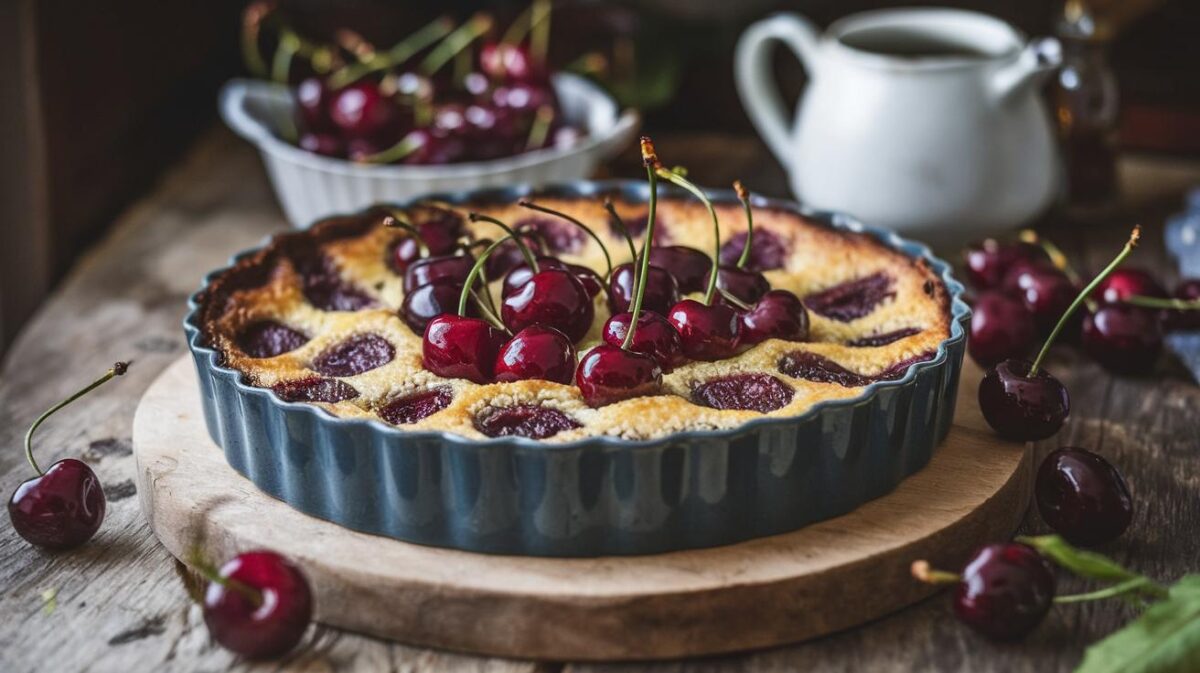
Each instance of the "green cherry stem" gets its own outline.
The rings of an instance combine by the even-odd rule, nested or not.
[[[289,29],[280,30],[279,41],[272,61],[271,76],[274,81],[283,84],[287,84],[289,80],[291,65],[296,54],[300,51],[302,44],[298,35]]]
[[[125,374],[131,362],[116,362],[104,375],[42,413],[31,425],[27,431],[24,440],[25,454],[27,460],[37,474],[41,476],[43,472],[33,456],[32,443],[33,436],[42,423],[55,413],[96,388],[115,377]]]
[[[1157,586],[1155,582],[1146,577],[1136,577],[1105,588],[1085,593],[1056,596],[1052,602],[1063,604],[1098,600],[1127,595],[1144,593],[1148,590],[1152,590]]]
[[[410,223],[402,219],[398,212],[393,211],[384,215],[382,224],[386,227],[400,229],[406,232],[418,243],[421,257],[427,257],[430,250],[416,227]]]
[[[333,73],[327,82],[331,89],[340,89],[369,74],[403,64],[416,54],[444,37],[454,29],[454,22],[448,17],[443,16],[436,19],[408,36],[386,51],[377,53],[368,62],[349,64]]]
[[[752,249],[753,229],[753,219],[749,193],[739,180],[734,180],[733,187],[736,194],[743,207],[747,222],[747,234],[741,254],[736,263],[737,268],[742,269],[747,264]]]
[[[471,222],[482,221],[490,223],[499,227],[508,234],[507,238],[511,238],[518,248],[533,273],[535,274],[540,272],[540,268],[536,261],[536,258],[526,244],[521,240],[521,236],[508,225],[497,219],[489,216],[474,212],[470,212],[467,217]],[[484,254],[488,254],[491,249],[490,247]],[[502,239],[494,245],[506,239]]]
[[[919,581],[924,583],[933,585],[956,584],[963,580],[959,574],[941,570],[933,569],[927,560],[917,560],[912,563],[910,570],[913,577]]]
[[[1135,295],[1131,295],[1122,300],[1121,302],[1141,307],[1153,309],[1185,310],[1200,310],[1200,299],[1194,300],[1173,299]]]
[[[526,143],[526,150],[531,150],[539,148],[543,146],[548,135],[555,116],[555,112],[553,107],[549,105],[542,105],[537,109]]]
[[[724,289],[718,288],[718,292],[722,298],[723,298],[731,304],[744,311],[749,311],[752,307]]]
[[[623,221],[617,212],[611,198],[605,196],[604,203],[604,207],[609,214],[612,224],[616,226],[618,230],[628,245],[631,256],[631,261],[636,261],[638,257],[638,253],[635,247],[633,239]]]
[[[502,322],[492,311],[488,309],[473,290],[474,283],[479,279],[488,258],[493,251],[509,239],[516,241],[517,237],[515,234],[509,234],[490,244],[473,264],[465,280],[460,296],[457,312],[460,317],[465,317],[469,297],[474,297],[483,314],[497,327],[508,332]]]
[[[712,259],[712,266],[704,298],[704,304],[710,306],[716,294],[719,265],[720,241],[720,227],[715,208],[704,192],[677,171],[668,170],[663,165],[655,152],[652,141],[647,137],[642,137],[642,149],[643,161],[654,170],[657,176],[688,191],[702,201],[707,209],[713,222],[714,242],[714,247]]]
[[[1083,282],[1082,278],[1070,263],[1067,257],[1058,246],[1051,241],[1040,236],[1033,229],[1024,229],[1019,234],[1020,240],[1037,245],[1046,253],[1055,267],[1062,271],[1075,286],[1080,286]]]
[[[653,238],[656,215],[657,191],[657,176],[655,167],[644,158],[646,166],[649,185],[649,190],[646,237],[644,238],[640,256],[635,256],[639,264],[638,273],[635,282],[634,302],[632,308],[629,328],[620,348],[627,351],[631,348],[638,326],[638,322],[642,308],[648,275],[650,244]],[[641,140],[643,155],[645,158],[647,146],[653,155],[653,145],[649,138],[643,136]]]
[[[1129,239],[1122,250],[1100,273],[1095,276],[1074,300],[1061,317],[1044,343],[1027,375],[1031,377],[1036,374],[1049,348],[1065,326],[1069,319],[1088,298],[1098,285],[1127,258],[1138,244],[1140,237],[1141,227],[1137,224],[1131,233]]]
[[[206,558],[198,548],[193,548],[189,554],[188,562],[202,577],[211,582],[241,594],[257,608],[262,606],[264,599],[262,592],[254,587],[234,579],[221,576],[218,569]]]
[[[428,76],[433,75],[462,50],[468,47],[475,40],[491,29],[493,22],[491,16],[482,12],[473,15],[468,21],[445,37],[430,53],[420,65],[420,71]]]
[[[258,41],[264,21],[272,11],[272,5],[267,2],[261,1],[250,4],[243,13],[242,22],[241,40],[242,56],[248,71],[257,78],[266,78],[268,74],[268,67],[259,49]]]
[[[542,206],[527,200],[522,200],[517,203],[522,207],[554,216],[570,222],[588,235],[599,245],[606,260],[607,272],[605,276],[606,281],[611,276],[613,268],[612,261],[608,250],[598,235],[589,227],[576,218],[560,211]]]
[[[531,34],[530,41],[530,53],[536,60],[543,65],[547,63],[550,36],[552,3],[548,0],[533,0],[530,27]]]
[[[407,135],[395,144],[377,153],[365,156],[358,160],[362,163],[379,164],[387,164],[402,160],[414,152],[422,146],[422,142],[415,140],[412,135]]]

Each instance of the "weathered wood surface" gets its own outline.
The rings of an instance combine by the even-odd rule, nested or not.
[[[574,673],[609,671],[875,670],[1070,671],[1086,646],[1124,623],[1132,614],[1118,602],[1058,608],[1032,636],[1017,644],[995,645],[975,636],[952,620],[944,594],[864,627],[796,646],[714,659],[650,665],[580,666],[493,660],[422,650],[326,629],[314,632],[304,648],[283,661],[253,665],[240,661],[210,642],[198,610],[189,605],[168,553],[155,542],[138,509],[130,444],[131,418],[139,396],[160,371],[185,351],[180,324],[185,300],[203,273],[223,262],[230,252],[251,245],[283,223],[255,155],[226,133],[213,133],[153,193],[121,217],[108,237],[83,259],[13,345],[0,376],[0,486],[6,495],[30,474],[19,452],[24,428],[38,412],[123,357],[138,360],[130,372],[44,426],[38,442],[42,462],[80,455],[94,466],[106,488],[110,507],[103,528],[90,545],[66,554],[50,555],[27,546],[6,523],[0,524],[0,671],[119,671],[320,670],[570,670]],[[1129,478],[1138,508],[1131,531],[1104,551],[1152,576],[1171,579],[1200,566],[1200,393],[1178,366],[1165,359],[1152,377],[1113,378],[1070,349],[1061,349],[1049,365],[1073,391],[1073,415],[1059,438],[1037,446],[1038,457],[1062,443],[1089,447],[1111,458]],[[1134,215],[1148,227],[1147,243],[1132,262],[1160,270],[1170,269],[1160,244],[1162,216],[1175,207],[1182,188],[1200,181],[1200,166],[1129,160],[1124,166],[1134,210],[1101,226],[1050,222],[1046,230],[1082,265],[1094,271],[1117,250]],[[662,138],[659,147],[690,167],[698,182],[722,185],[739,176],[765,193],[780,193],[783,183],[755,142],[726,138]],[[47,615],[41,594],[56,589],[58,606]],[[1023,525],[1029,531],[1045,530],[1033,511]],[[1062,590],[1077,590],[1079,583],[1064,580]]]

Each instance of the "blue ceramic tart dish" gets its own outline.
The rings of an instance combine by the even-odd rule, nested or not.
[[[553,444],[521,437],[477,439],[449,432],[405,430],[376,420],[335,416],[310,403],[282,401],[270,388],[254,387],[206,341],[202,326],[203,291],[193,296],[183,325],[197,370],[208,431],[232,467],[269,494],[306,513],[352,529],[418,543],[478,552],[543,556],[588,556],[646,554],[720,545],[794,530],[844,513],[886,493],[927,464],[952,421],[970,311],[948,263],[934,257],[925,246],[861,224],[842,214],[813,211],[787,201],[760,199],[754,205],[789,211],[838,230],[864,233],[908,257],[922,261],[942,281],[949,297],[950,331],[930,359],[912,364],[901,378],[873,382],[854,398],[821,401],[799,416],[759,418],[726,430],[684,431],[638,442],[606,435]],[[527,186],[425,196],[448,203],[514,202],[529,195],[583,197],[615,192],[631,202],[645,202],[646,184],[626,181],[580,181],[532,191]],[[713,190],[714,202],[734,202],[734,193]],[[249,250],[234,257],[231,265],[255,253]],[[206,277],[204,287],[228,268]]]

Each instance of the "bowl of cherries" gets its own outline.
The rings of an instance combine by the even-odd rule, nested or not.
[[[401,201],[422,193],[455,191],[520,183],[533,184],[590,177],[599,163],[626,147],[635,137],[641,119],[635,110],[621,111],[615,99],[590,80],[571,73],[553,71],[547,61],[550,2],[537,0],[499,36],[492,16],[480,12],[459,24],[444,16],[415,29],[391,47],[376,47],[349,29],[339,29],[331,42],[314,40],[294,30],[271,3],[252,3],[245,12],[242,39],[247,68],[261,78],[231,80],[221,89],[219,107],[226,125],[258,148],[286,217],[299,228],[331,214],[359,210],[373,203]]]

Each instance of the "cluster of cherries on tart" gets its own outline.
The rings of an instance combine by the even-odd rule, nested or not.
[[[376,164],[436,165],[494,159],[550,147],[571,148],[583,140],[583,130],[566,120],[551,81],[543,39],[534,48],[523,24],[503,39],[493,36],[492,18],[480,13],[457,27],[447,18],[437,19],[388,49],[377,48],[346,28],[336,31],[337,42],[328,44],[309,41],[285,24],[279,25],[273,63],[288,58],[289,68],[273,75],[295,82],[295,142],[300,148],[323,155]],[[254,3],[246,12],[249,54],[262,51],[263,26],[283,22],[280,16]],[[542,16],[533,30],[541,30],[548,17]]]

